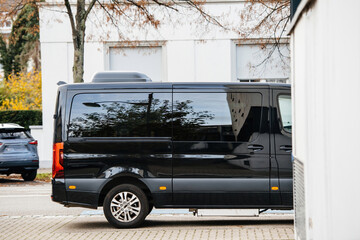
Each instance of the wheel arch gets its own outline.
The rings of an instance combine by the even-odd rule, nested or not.
[[[115,178],[114,178],[105,184],[101,190],[99,196],[98,202],[98,206],[102,206],[106,195],[111,189],[119,185],[124,184],[130,184],[138,187],[142,190],[143,190],[150,204],[153,204],[153,198],[150,190],[148,186],[143,182],[137,178],[133,176],[119,176]]]

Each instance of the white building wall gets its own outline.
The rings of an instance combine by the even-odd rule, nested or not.
[[[57,82],[62,81],[69,82],[69,76],[71,76],[71,68],[69,69],[68,65],[69,57],[69,48],[67,42],[53,42],[49,43],[43,42],[41,44],[42,73],[42,97],[43,119],[43,128],[44,154],[42,159],[40,159],[40,162],[52,162],[52,153],[53,131],[53,117],[55,110],[55,106],[57,91]]]
[[[164,60],[163,55],[165,55],[165,48],[161,46],[151,47],[138,47],[134,48],[130,47],[123,47],[121,48],[117,47],[113,47],[109,48],[109,70],[116,71],[116,70],[123,71],[135,71],[145,73],[151,79],[155,82],[162,82],[165,80],[164,67],[165,64],[163,64]]]
[[[360,118],[360,109],[357,105],[360,101],[360,16],[358,12],[360,1],[354,0],[341,1],[331,0],[318,0],[311,3],[309,9],[305,9],[291,33],[292,65],[293,125],[293,135],[294,157],[304,163],[305,173],[305,189],[306,235],[307,239],[360,239],[360,226],[358,218],[360,211],[357,205],[360,201],[360,189],[357,185],[360,181],[360,158],[356,155],[359,141],[360,127],[357,123]],[[297,239],[301,234],[301,229],[296,229]]]
[[[230,39],[226,40],[218,39],[220,40],[209,40],[204,42],[200,41],[195,41],[195,81],[220,82],[224,82],[237,81],[231,78],[231,44],[233,44]]]
[[[157,31],[150,27],[134,27],[124,22],[123,34],[140,46],[158,44],[162,49],[162,81],[186,82],[203,81],[211,82],[220,81],[236,81],[236,41],[240,38],[237,34],[199,21],[199,16],[192,13],[184,12],[180,14],[172,14],[170,19],[166,19]],[[53,116],[55,105],[57,87],[56,83],[60,81],[72,83],[73,49],[70,24],[61,0],[58,4],[44,3],[40,4],[40,33],[42,68],[43,96],[43,120],[45,148],[45,161],[51,160],[52,155]],[[126,46],[119,37],[117,31],[111,24],[107,24],[102,12],[96,10],[89,15],[90,19],[87,23],[84,72],[84,81],[88,83],[95,72],[111,69],[110,47]],[[235,26],[240,26],[243,22],[239,15],[247,1],[210,0],[204,7],[215,16],[223,16],[222,21],[231,23]],[[264,36],[252,36],[256,39]],[[157,10],[156,14],[164,13]],[[99,25],[99,20],[104,19]]]
[[[166,46],[167,52],[167,79],[170,79],[175,82],[195,82],[195,73],[196,69],[195,60],[195,42],[191,40],[184,41],[180,40],[178,41],[171,41],[167,42]],[[183,51],[178,51],[178,49],[187,49]]]

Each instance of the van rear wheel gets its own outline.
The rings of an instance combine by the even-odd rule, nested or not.
[[[137,227],[142,224],[149,211],[149,205],[148,200],[144,192],[138,187],[134,185],[127,184],[123,184],[113,188],[113,189],[109,191],[104,200],[103,208],[105,216],[110,224],[118,228],[130,228]]]

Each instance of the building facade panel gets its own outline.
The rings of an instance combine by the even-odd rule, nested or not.
[[[356,13],[360,5],[359,1],[346,1],[324,0],[308,1],[302,0],[299,5],[300,12],[295,14],[294,24],[291,30],[293,114],[294,119],[293,143],[294,147],[294,158],[302,162],[304,167],[304,180],[305,214],[301,222],[305,222],[305,229],[295,222],[296,239],[360,239],[360,231],[357,217],[360,213],[356,206],[360,199],[360,190],[353,184],[360,182],[358,171],[360,164],[355,152],[348,149],[356,149],[360,132],[360,127],[351,123],[360,118],[360,109],[356,106],[360,99],[359,91],[360,87],[360,47],[358,43],[360,39],[360,16]],[[297,190],[301,187],[295,178],[295,197],[298,193]]]

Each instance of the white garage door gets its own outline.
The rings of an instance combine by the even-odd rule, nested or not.
[[[280,44],[279,48],[274,48],[274,44],[260,45],[245,45],[237,45],[236,50],[236,69],[237,79],[242,82],[251,81],[258,82],[256,81],[277,82],[289,82],[290,70],[290,56],[289,49],[287,44]]]
[[[143,73],[150,77],[154,82],[159,82],[163,81],[162,60],[162,47],[143,47],[129,48],[131,47],[123,48],[111,47],[109,50],[109,70],[130,71],[135,71]]]

